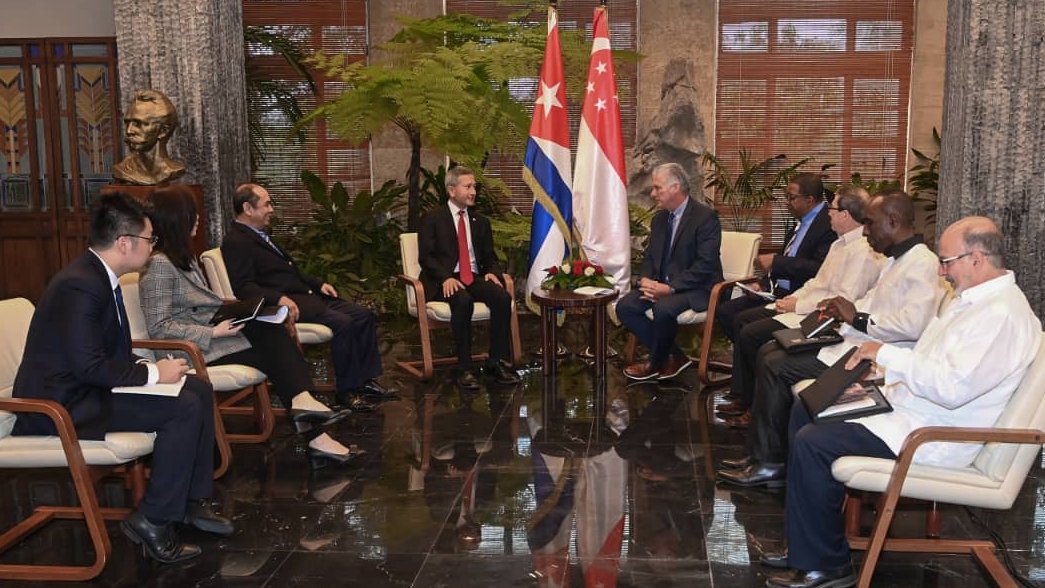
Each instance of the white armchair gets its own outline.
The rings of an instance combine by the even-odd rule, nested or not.
[[[0,580],[89,580],[99,575],[111,553],[111,545],[104,520],[122,520],[130,512],[126,508],[100,508],[93,483],[103,472],[125,465],[133,503],[137,504],[144,494],[145,478],[143,458],[152,452],[155,433],[109,432],[102,441],[80,441],[67,410],[57,402],[39,399],[12,398],[12,387],[21,360],[34,307],[27,299],[0,300],[0,322],[4,327],[0,332],[0,468],[67,468],[71,475],[79,506],[38,506],[30,516],[0,536],[0,552],[5,551],[54,519],[80,519],[86,523],[95,559],[90,565],[0,564]],[[58,436],[11,436],[16,413],[31,412],[45,415],[54,421]]]

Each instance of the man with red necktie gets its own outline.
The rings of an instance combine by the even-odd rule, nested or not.
[[[479,387],[471,357],[471,326],[474,302],[483,302],[490,308],[490,351],[485,371],[497,384],[512,385],[520,380],[507,362],[510,355],[509,325],[512,299],[504,287],[501,265],[494,251],[491,225],[488,219],[470,208],[475,204],[476,186],[474,171],[456,165],[446,173],[446,185],[449,196],[447,203],[428,212],[422,219],[419,234],[419,261],[422,269],[420,278],[431,301],[447,301],[451,309],[451,322],[458,362],[457,382],[461,387],[474,389]]]

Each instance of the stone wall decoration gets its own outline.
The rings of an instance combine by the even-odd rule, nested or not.
[[[231,201],[235,186],[250,180],[249,143],[247,131],[242,3],[225,0],[113,0],[119,50],[121,104],[130,105],[137,90],[147,88],[163,92],[177,108],[180,127],[168,145],[172,159],[185,162],[186,172],[178,181],[203,186],[206,222],[213,246],[219,242],[232,218]]]
[[[646,198],[650,192],[653,169],[659,164],[673,162],[681,165],[690,178],[693,195],[700,196],[703,179],[703,170],[699,163],[699,158],[706,145],[704,127],[698,111],[699,96],[691,75],[692,64],[688,59],[676,58],[671,60],[665,68],[661,90],[661,103],[656,114],[644,129],[640,129],[635,146],[629,151],[627,165],[629,199],[648,205]]]

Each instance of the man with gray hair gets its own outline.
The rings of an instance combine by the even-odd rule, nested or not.
[[[659,211],[652,219],[650,237],[635,288],[624,296],[615,308],[621,321],[650,352],[649,360],[627,366],[624,371],[627,377],[634,380],[667,379],[676,376],[692,364],[675,341],[678,328],[677,317],[686,310],[702,311],[707,309],[712,286],[723,279],[720,255],[721,227],[717,213],[711,208],[691,198],[688,179],[681,165],[666,162],[653,170],[651,197]],[[652,321],[645,313],[650,310],[653,314]]]
[[[510,356],[510,326],[512,297],[504,286],[502,268],[493,248],[492,228],[488,219],[473,209],[476,198],[476,181],[474,171],[457,165],[445,174],[449,201],[427,212],[422,219],[418,236],[419,262],[422,270],[419,277],[430,300],[447,302],[451,309],[451,322],[458,362],[457,384],[463,388],[476,390],[480,385],[473,369],[471,347],[471,325],[475,302],[484,302],[490,310],[490,338],[489,357],[484,372],[497,384],[514,385],[520,380],[508,362]]]
[[[850,455],[895,459],[910,432],[926,426],[981,427],[997,421],[1039,349],[1042,326],[1003,260],[1003,237],[993,220],[984,217],[967,217],[946,228],[939,242],[939,274],[953,286],[957,296],[928,326],[912,349],[878,341],[865,341],[848,363],[850,368],[863,359],[872,360],[884,374],[883,393],[893,407],[893,411],[843,422],[813,423],[802,403],[794,404],[789,425],[791,444],[785,520],[788,551],[763,554],[762,564],[792,570],[769,578],[766,585],[773,587],[851,586],[857,583],[841,518],[845,486],[834,479],[831,469],[836,458]],[[971,443],[931,443],[917,450],[915,463],[956,469],[971,464],[983,445]]]

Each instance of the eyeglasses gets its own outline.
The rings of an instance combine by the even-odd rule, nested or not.
[[[119,236],[121,236],[144,240],[149,242],[153,247],[158,243],[159,237],[155,235],[148,237],[138,235],[130,234],[124,234]]]
[[[788,193],[787,192],[786,197],[789,202],[801,198],[805,198],[809,197],[809,196],[801,194],[794,194]]]
[[[969,251],[958,255],[945,258],[940,258],[939,260],[940,266],[946,269],[953,263],[959,260],[968,256],[972,255],[973,252]]]
[[[831,205],[824,206],[828,210],[839,211],[843,210],[840,207]]]

